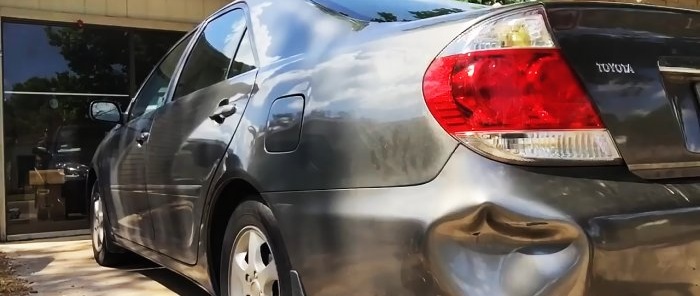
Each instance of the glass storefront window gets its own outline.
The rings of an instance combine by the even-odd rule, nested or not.
[[[88,227],[87,215],[86,182],[89,163],[97,146],[111,126],[89,120],[87,114],[89,103],[95,99],[104,99],[115,100],[126,106],[129,96],[115,97],[67,96],[55,96],[39,94],[5,94],[4,101],[6,198],[6,207],[8,211],[8,234],[14,234],[78,229]]]
[[[4,72],[4,91],[83,92],[118,94],[128,94],[128,36],[126,31],[112,28],[79,28],[72,26],[58,26],[3,22],[3,39],[9,41],[3,43],[5,57],[4,68],[8,70]]]
[[[134,69],[134,79],[135,83],[134,88],[131,93],[134,94],[137,89],[146,78],[153,68],[168,51],[172,45],[185,35],[184,33],[178,32],[147,30],[134,30],[132,36],[133,43]]]
[[[5,189],[7,216],[7,235],[79,229],[88,228],[88,199],[86,182],[89,164],[96,148],[104,136],[113,126],[88,120],[88,104],[94,100],[112,100],[126,108],[131,97],[151,69],[177,40],[183,36],[185,32],[177,32],[91,26],[78,28],[72,24],[45,24],[20,21],[2,21],[3,66],[3,113],[5,161]]]

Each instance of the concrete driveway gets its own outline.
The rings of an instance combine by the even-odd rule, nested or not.
[[[89,237],[76,237],[45,240],[0,244],[0,251],[4,252],[19,265],[16,270],[19,275],[31,282],[31,287],[41,295],[91,296],[112,295],[173,295],[202,296],[207,294],[184,278],[144,259],[136,258],[134,263],[119,269],[106,268],[98,266],[93,258]]]

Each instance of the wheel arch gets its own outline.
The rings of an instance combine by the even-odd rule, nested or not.
[[[92,207],[93,198],[92,191],[94,184],[98,181],[99,177],[98,169],[93,164],[88,171],[88,177],[85,183],[86,197],[86,208],[88,211],[90,218],[92,214]],[[106,234],[113,243],[109,244],[106,246],[109,251],[115,253],[124,253],[125,251],[122,246],[117,244],[115,235],[114,233],[115,229],[111,226],[112,224],[109,208],[109,203],[103,203],[104,211],[105,218],[107,226]],[[105,191],[104,184],[100,184],[99,186],[101,190]],[[103,191],[102,198],[106,198],[108,196]]]
[[[215,290],[218,291],[221,254],[222,247],[225,231],[230,217],[238,206],[245,201],[252,200],[260,202],[269,207],[268,203],[262,196],[258,186],[249,178],[243,174],[225,173],[213,190],[209,204],[206,210],[206,223],[203,230],[206,234],[205,244],[206,248],[206,255],[211,282]]]
[[[87,197],[88,196],[89,197],[91,193],[93,185],[96,182],[97,178],[97,174],[96,169],[92,165],[89,169],[87,181],[85,184],[85,188],[84,189]]]
[[[95,183],[97,179],[97,175],[95,170],[91,165],[88,172],[88,176],[85,183],[84,193],[85,199],[85,208],[89,216],[91,212],[92,211],[91,206],[93,196],[92,195],[92,188]]]

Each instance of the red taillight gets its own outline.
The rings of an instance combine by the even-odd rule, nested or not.
[[[531,163],[539,161],[582,161],[613,162],[621,159],[610,135],[603,124],[584,89],[554,43],[545,21],[544,13],[541,7],[532,7],[485,20],[465,32],[446,47],[427,69],[423,83],[423,91],[428,109],[440,125],[455,138],[477,152],[498,159],[523,163]]]
[[[603,126],[597,114],[579,83],[557,49],[539,49],[519,48],[489,50],[441,57],[431,64],[425,75],[424,86],[424,94],[429,109],[441,125],[450,133],[473,131],[504,130],[517,130],[582,129],[599,128]]]

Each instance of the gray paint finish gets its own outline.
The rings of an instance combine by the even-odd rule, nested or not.
[[[143,225],[112,222],[118,243],[193,280],[213,294],[217,292],[212,269],[217,265],[210,229],[227,222],[213,219],[216,208],[249,192],[230,192],[228,185],[243,183],[257,191],[274,212],[294,271],[291,276],[308,295],[608,295],[625,291],[641,295],[664,291],[699,295],[695,257],[700,250],[697,208],[700,203],[700,190],[695,179],[649,181],[631,173],[627,166],[556,168],[515,166],[489,160],[456,143],[432,118],[425,105],[422,92],[423,74],[436,55],[456,36],[484,17],[533,4],[479,10],[404,23],[371,23],[346,18],[310,2],[253,0],[229,6],[213,17],[239,6],[249,15],[248,26],[256,51],[258,70],[222,82],[169,103],[154,114],[152,133],[142,164],[132,160],[129,170],[120,165],[134,148],[132,142],[117,141],[114,134],[127,132],[126,126],[108,136],[96,155],[94,167],[111,200],[109,215],[128,213]],[[236,104],[236,113],[221,124],[208,118],[224,97]],[[123,175],[130,170],[144,171],[144,185]],[[144,186],[147,190],[147,209],[134,195]],[[601,108],[604,121],[615,112]],[[595,97],[599,108],[610,97]],[[286,118],[275,123],[275,114]]]
[[[246,107],[256,74],[253,70],[180,98],[160,109],[155,116],[151,130],[152,135],[147,146],[148,155],[146,163],[148,194],[155,231],[155,244],[160,252],[189,264],[196,264],[199,235],[199,230],[197,226],[201,224],[202,214],[212,176],[222,158]],[[208,118],[222,100],[228,100],[229,104],[236,106],[237,112],[220,123]]]
[[[299,95],[286,97],[277,99],[272,103],[267,120],[267,124],[266,128],[267,132],[265,136],[265,151],[273,153],[290,152],[296,149],[299,144],[304,106],[305,104],[304,97]]]
[[[617,295],[621,291],[629,291],[629,295],[649,295],[656,292],[672,291],[684,296],[700,293],[696,285],[698,273],[691,259],[698,250],[698,204],[698,184],[665,184],[645,183],[622,167],[590,168],[577,170],[515,167],[486,159],[460,146],[436,179],[424,185],[403,187],[290,192],[266,194],[283,229],[293,268],[299,272],[308,295],[528,295]]]
[[[119,243],[198,282],[211,292],[212,283],[207,280],[209,271],[208,236],[201,230],[210,228],[208,219],[221,188],[233,180],[245,180],[261,192],[337,188],[408,185],[426,182],[435,177],[457,144],[429,117],[422,98],[421,82],[424,70],[443,46],[469,25],[463,21],[470,15],[402,24],[370,24],[346,19],[300,1],[277,3],[271,9],[269,1],[251,1],[240,7],[249,12],[249,31],[256,47],[259,69],[253,74],[245,74],[168,103],[154,114],[152,136],[144,146],[148,157],[144,160],[150,210],[132,210],[134,219],[156,229],[148,241],[137,239],[119,226],[114,227]],[[265,151],[266,135],[275,136],[275,131],[268,131],[268,116],[275,100],[291,95],[305,96],[302,114],[294,114],[300,119],[300,139],[297,148],[282,154]],[[218,126],[211,120],[203,119],[209,109],[214,112],[219,99],[237,93],[236,83],[252,87],[250,103],[236,98],[237,117]],[[118,157],[128,143],[109,144],[109,138],[96,155],[98,179],[109,179],[120,171],[106,161]],[[121,201],[112,205],[112,210],[131,206],[131,201]],[[341,76],[343,84],[335,86],[333,76]],[[289,25],[274,25],[281,20],[288,19]],[[416,40],[423,40],[426,44],[416,48]],[[366,89],[369,82],[376,90],[371,93]],[[296,40],[289,39],[290,32],[295,32]],[[324,23],[322,31],[316,22]],[[387,39],[387,33],[397,36]],[[294,46],[282,46],[286,42]],[[112,172],[103,168],[115,168]]]

